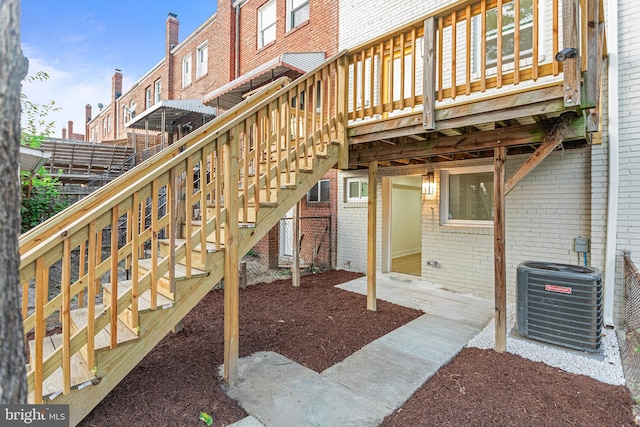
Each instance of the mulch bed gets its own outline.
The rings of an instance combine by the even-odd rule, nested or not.
[[[630,394],[624,387],[613,387],[589,378],[570,374],[508,354],[499,354],[488,350],[465,349],[420,389],[403,408],[385,419],[384,426],[454,425],[632,425]],[[339,362],[370,342],[421,315],[418,311],[379,301],[377,313],[367,311],[365,296],[336,289],[334,285],[361,276],[343,270],[302,277],[301,288],[292,288],[290,279],[250,287],[240,292],[240,357],[259,351],[274,351],[319,372]],[[213,426],[221,427],[239,420],[247,415],[235,402],[222,393],[216,370],[223,362],[223,291],[212,291],[185,319],[181,333],[168,335],[82,422],[80,426],[205,426],[197,417],[202,410],[213,416]]]

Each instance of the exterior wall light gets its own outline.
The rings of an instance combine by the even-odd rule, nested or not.
[[[423,198],[431,198],[435,197],[436,193],[435,177],[434,172],[429,172],[422,176],[422,194]]]

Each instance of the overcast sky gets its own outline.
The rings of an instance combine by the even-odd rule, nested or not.
[[[67,126],[68,120],[73,120],[75,133],[84,133],[84,113],[86,104],[92,104],[94,117],[98,110],[97,103],[110,104],[111,78],[116,68],[122,69],[124,91],[164,57],[165,23],[169,11],[177,14],[180,22],[180,42],[215,12],[217,8],[217,0],[200,1],[196,0],[171,1],[167,0],[112,0],[103,2],[70,0],[22,0],[21,33],[23,54],[29,59],[29,75],[44,70],[51,78],[44,82],[24,83],[23,90],[30,100],[42,104],[53,100],[62,110],[49,117],[56,122],[55,137],[61,137],[61,129]]]

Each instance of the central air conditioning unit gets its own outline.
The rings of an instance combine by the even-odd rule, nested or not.
[[[600,271],[596,268],[584,266],[531,261],[525,261],[517,267],[517,329],[519,334],[533,339],[588,352],[596,352],[600,349],[603,310],[602,299],[602,279]]]

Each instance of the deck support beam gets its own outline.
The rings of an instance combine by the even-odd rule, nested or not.
[[[293,209],[293,219],[292,217],[293,225],[293,256],[291,273],[292,275],[292,283],[294,287],[300,287],[300,206],[301,202],[297,201]]]
[[[367,309],[373,311],[377,311],[376,296],[376,247],[377,193],[378,162],[375,160],[369,163],[368,176],[368,222],[367,245]]]
[[[424,94],[423,101],[423,128],[427,130],[431,130],[435,129],[435,95],[437,64],[435,55],[436,37],[436,26],[434,17],[431,17],[424,21],[424,37],[423,46],[424,44],[423,81]]]
[[[505,237],[505,200],[504,195],[506,147],[494,147],[494,246],[495,314],[495,350],[501,353],[506,350],[506,335],[507,330],[506,321],[506,282]]]
[[[236,384],[238,375],[239,335],[239,277],[238,273],[239,249],[239,238],[238,215],[239,207],[237,190],[239,178],[239,154],[240,128],[237,126],[232,129],[229,140],[224,146],[224,203],[227,214],[226,216],[224,245],[224,365],[223,380],[230,388]]]

